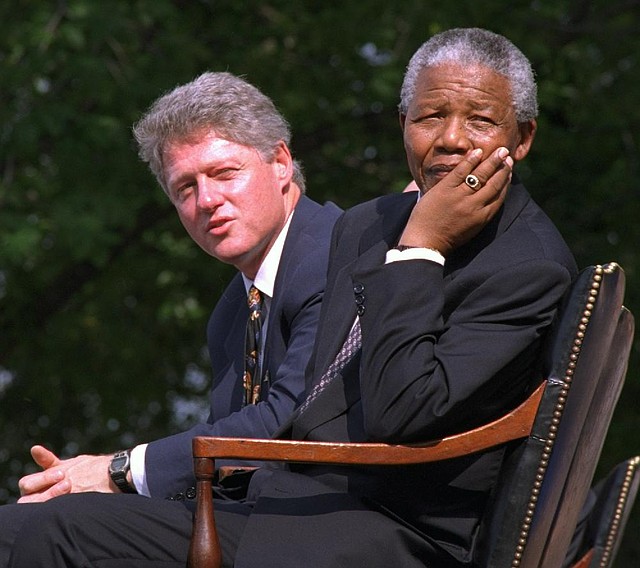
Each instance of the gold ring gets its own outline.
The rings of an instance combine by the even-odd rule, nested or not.
[[[481,184],[481,183],[478,177],[472,174],[469,174],[465,179],[465,183],[474,191],[480,188]]]

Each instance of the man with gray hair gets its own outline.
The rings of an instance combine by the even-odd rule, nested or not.
[[[501,416],[524,399],[528,386],[539,377],[538,354],[561,299],[577,272],[575,261],[557,229],[528,194],[512,170],[527,156],[536,133],[536,87],[531,66],[525,56],[506,38],[482,29],[453,29],[434,36],[419,49],[409,63],[401,94],[400,121],[409,168],[419,191],[388,195],[348,210],[334,228],[326,294],[314,352],[308,371],[309,395],[279,435],[301,440],[406,443],[435,439],[472,428]],[[506,451],[504,447],[442,462],[411,466],[355,467],[300,465],[293,471],[278,471],[265,480],[255,477],[249,489],[257,498],[254,506],[245,508],[246,523],[236,535],[241,508],[215,510],[225,566],[270,568],[366,566],[366,567],[447,568],[473,565],[479,525]]]
[[[323,206],[304,196],[305,182],[300,164],[290,156],[290,128],[271,100],[254,86],[230,73],[206,73],[160,97],[133,128],[140,154],[171,201],[189,235],[208,254],[239,269],[213,310],[206,330],[213,374],[209,420],[182,433],[109,455],[85,456],[62,460],[41,445],[32,448],[33,458],[44,470],[20,479],[21,503],[1,508],[0,565],[5,566],[17,532],[25,536],[33,518],[44,518],[52,508],[62,520],[55,525],[60,532],[80,508],[107,525],[112,521],[129,535],[126,539],[137,553],[144,549],[147,534],[169,546],[177,536],[185,542],[190,530],[194,480],[191,441],[195,435],[270,437],[290,416],[304,394],[304,370],[312,350],[326,278],[330,233],[341,209],[331,203]],[[224,497],[241,495],[253,470],[233,463],[222,466],[218,491]],[[94,554],[104,557],[104,531],[96,530]],[[130,554],[115,540],[110,543],[123,560]],[[51,567],[59,556],[66,566],[68,550],[51,554]],[[155,523],[162,524],[172,535],[156,530]],[[17,549],[12,562],[21,563]]]
[[[400,102],[400,122],[409,168],[419,191],[388,195],[348,210],[334,227],[327,284],[314,351],[307,372],[310,393],[278,435],[300,440],[407,443],[437,438],[472,428],[518,405],[538,372],[537,357],[561,298],[577,271],[574,259],[556,228],[531,198],[513,172],[514,165],[527,156],[536,133],[536,93],[531,66],[523,54],[506,38],[481,29],[454,29],[434,36],[420,48],[409,64]],[[410,466],[346,468],[308,465],[254,475],[249,485],[250,502],[215,502],[216,521],[225,566],[240,568],[321,568],[358,567],[447,568],[473,565],[478,527],[504,456],[504,447],[438,463]],[[60,521],[50,514],[16,546],[20,567],[51,566],[56,551],[73,551],[71,566],[85,566],[78,561],[87,552],[85,522],[93,531],[104,530],[83,511],[64,534],[48,537],[49,529]],[[159,540],[156,555],[173,567],[181,564]],[[109,524],[109,534],[128,540],[126,531]],[[42,538],[47,555],[28,546]],[[141,557],[128,566],[147,566]],[[106,557],[116,559],[118,549],[110,549]]]

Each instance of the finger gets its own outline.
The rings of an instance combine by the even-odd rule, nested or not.
[[[511,177],[511,171],[504,167],[493,175],[484,187],[477,191],[474,197],[478,200],[485,215],[490,219],[495,214],[502,205],[506,197]]]
[[[503,185],[510,176],[513,165],[513,159],[510,157],[508,149],[504,147],[500,147],[493,152],[473,170],[471,175],[476,177],[480,183],[479,187],[474,188],[477,190],[492,182],[493,188],[497,190],[501,190]]]
[[[65,480],[65,475],[62,470],[54,469],[49,469],[44,471],[22,477],[19,481],[18,484],[21,495],[27,495],[37,493],[48,490],[55,485]]]
[[[467,153],[464,157],[449,174],[446,179],[450,179],[454,186],[458,186],[463,184],[466,177],[474,171],[481,163],[483,152],[482,148],[476,148]]]
[[[31,448],[31,455],[33,459],[38,465],[44,469],[47,469],[56,465],[62,461],[55,454],[44,447],[40,445],[36,445]]]
[[[56,484],[44,491],[21,496],[17,502],[20,503],[30,503],[43,502],[59,496],[67,494],[71,492],[71,483],[65,479],[64,480]]]
[[[497,173],[506,169],[510,170],[513,164],[513,160],[509,156],[508,148],[501,147],[492,152],[485,160],[478,162],[479,155],[475,150],[467,155],[453,171],[460,179],[459,185],[466,189],[470,189],[474,193],[478,191],[490,182]],[[494,189],[501,189],[496,187],[494,183]]]
[[[513,169],[513,161],[511,157],[507,157],[502,165],[489,177],[484,185],[477,189],[477,193],[481,193],[479,197],[484,198],[487,202],[491,202],[504,196],[512,178]]]
[[[483,185],[479,178],[474,174],[470,174],[465,177],[464,183],[474,192],[478,191]]]
[[[495,172],[491,176],[486,182],[481,182],[479,177],[474,174],[470,174],[465,180],[464,185],[468,186],[468,191],[477,204],[490,205],[495,202],[502,201],[506,195],[506,191],[511,181],[512,173],[511,167],[512,163],[508,163],[511,159],[507,157],[507,162]]]

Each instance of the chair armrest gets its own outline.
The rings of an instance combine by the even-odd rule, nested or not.
[[[497,420],[469,431],[429,442],[412,444],[356,443],[343,443],[215,437],[196,437],[193,441],[193,458],[258,460],[308,463],[379,465],[400,465],[431,462],[454,458],[484,450],[529,435],[546,384],[545,380],[520,406]]]
[[[414,444],[346,443],[318,442],[215,437],[195,437],[192,442],[197,489],[197,505],[188,563],[188,568],[220,568],[221,560],[213,513],[212,486],[216,458],[349,465],[397,465],[433,462],[462,456],[477,452],[528,436],[531,432],[537,411],[547,383],[543,381],[531,395],[517,408],[496,420],[469,431],[429,442]]]

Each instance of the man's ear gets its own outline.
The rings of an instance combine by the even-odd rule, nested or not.
[[[399,114],[399,120],[402,132],[404,130],[406,119],[406,114],[400,113]]]
[[[533,143],[537,129],[537,121],[533,119],[528,121],[520,123],[518,125],[520,136],[520,140],[513,154],[513,158],[515,161],[519,161],[525,158],[529,152]]]
[[[274,163],[276,170],[276,174],[281,181],[283,187],[289,184],[293,175],[293,160],[288,146],[282,141],[280,141],[274,153],[273,163]]]

